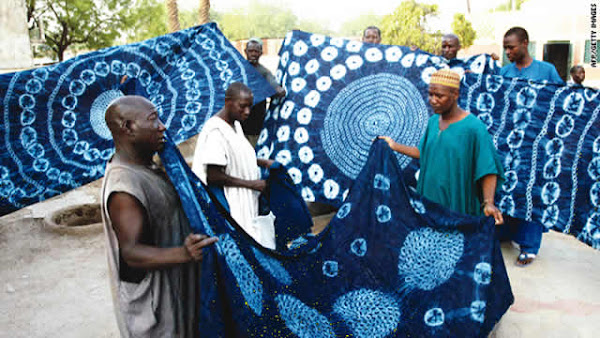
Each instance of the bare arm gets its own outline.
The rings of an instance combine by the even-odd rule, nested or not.
[[[202,248],[217,242],[218,238],[214,237],[209,238],[205,235],[193,234],[188,235],[183,246],[170,248],[161,248],[141,243],[140,242],[145,222],[147,223],[145,209],[136,198],[129,194],[121,192],[111,194],[108,203],[108,213],[117,237],[121,254],[126,263],[132,267],[152,270],[167,267],[174,265],[202,259]]]
[[[387,136],[379,136],[378,138],[385,140],[387,142],[391,149],[395,151],[416,159],[420,159],[420,152],[418,148],[397,143]]]
[[[257,160],[257,165],[264,168],[270,168],[270,167],[274,162],[274,160],[267,159],[263,159],[259,158]]]
[[[495,205],[494,199],[497,182],[497,176],[494,174],[490,174],[485,176],[480,180],[481,184],[482,194],[482,209],[485,216],[493,216],[496,224],[500,224],[504,223],[503,217],[501,212]]]
[[[246,180],[238,178],[228,175],[224,172],[224,167],[215,165],[207,165],[207,183],[212,184],[226,186],[242,187],[262,192],[266,187],[266,180]]]

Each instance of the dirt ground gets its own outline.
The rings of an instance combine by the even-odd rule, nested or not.
[[[0,317],[0,337],[118,337],[112,306],[107,273],[107,266],[102,229],[100,224],[61,233],[44,225],[43,217],[52,211],[74,204],[98,202],[99,181],[89,185],[0,218]],[[513,263],[518,253],[510,244],[503,245],[503,252],[516,301],[493,332],[493,337],[597,337],[600,329],[600,252],[579,242],[571,236],[551,232],[545,235],[539,257],[529,268],[517,268]],[[321,226],[327,223],[327,219],[319,218]]]

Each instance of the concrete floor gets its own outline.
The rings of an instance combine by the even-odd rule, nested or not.
[[[45,226],[41,219],[49,212],[73,204],[98,202],[99,181],[89,185],[0,218],[0,329],[0,337],[118,337],[109,290],[103,236],[100,224],[83,230],[60,233]],[[516,300],[491,335],[496,337],[600,337],[600,252],[578,242],[575,238],[559,233],[551,232],[544,235],[542,247],[538,259],[529,267],[521,268],[514,265],[518,251],[506,242],[502,249]],[[315,232],[327,224],[332,214],[315,218]]]

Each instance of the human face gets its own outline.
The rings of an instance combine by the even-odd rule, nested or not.
[[[438,84],[430,84],[429,89],[429,102],[435,114],[440,114],[442,115],[451,111],[455,104],[458,97],[458,91],[456,89]]]
[[[363,42],[370,43],[378,44],[382,41],[380,35],[376,29],[367,29],[364,33],[362,40]]]
[[[253,104],[253,95],[249,93],[241,92],[237,98],[230,99],[228,103],[228,107],[229,113],[231,117],[234,122],[236,120],[242,122],[246,120],[250,114],[250,111]]]
[[[571,74],[573,81],[574,82],[578,84],[582,84],[582,83],[585,79],[585,71],[584,69],[580,67],[581,68],[577,68],[575,72]]]
[[[262,55],[262,48],[259,44],[251,42],[249,43],[248,43],[245,50],[246,58],[252,65],[256,66],[258,63],[259,59]]]
[[[443,57],[449,60],[456,58],[457,52],[458,52],[460,48],[458,40],[453,38],[444,38],[442,41],[442,53]]]
[[[512,62],[518,62],[522,60],[528,53],[527,48],[528,44],[528,40],[519,41],[517,34],[513,34],[504,38],[503,43],[503,47],[508,59]]]
[[[159,118],[158,113],[155,106],[148,101],[142,101],[138,109],[135,120],[133,121],[134,141],[137,147],[146,152],[153,153],[162,149],[166,141],[164,133],[166,128]]]

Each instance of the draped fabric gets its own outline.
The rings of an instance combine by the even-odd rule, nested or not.
[[[202,306],[199,328],[206,337],[287,337],[331,337],[352,335],[356,337],[413,336],[486,336],[512,303],[513,298],[498,242],[494,237],[494,220],[457,214],[421,198],[404,184],[399,163],[387,145],[379,140],[373,146],[363,169],[357,176],[345,202],[325,230],[318,235],[306,233],[293,240],[289,249],[285,247],[274,251],[260,247],[230,218],[221,214],[198,179],[193,175],[172,143],[168,142],[161,155],[168,175],[179,193],[183,207],[195,231],[220,238],[213,247],[205,249],[202,276]],[[275,210],[277,218],[292,213],[307,215],[306,211]]]
[[[51,66],[9,74],[0,74],[0,91],[2,122],[0,134],[0,214],[4,214],[80,186],[102,177],[106,162],[114,151],[110,133],[104,121],[105,110],[111,101],[125,94],[144,95],[157,106],[160,117],[177,143],[181,142],[199,132],[203,123],[223,105],[225,90],[231,82],[240,81],[249,85],[253,91],[255,100],[259,102],[275,93],[263,78],[236,50],[221,33],[215,24],[211,23],[133,44],[113,47],[82,55]],[[126,74],[126,82],[120,84]]]
[[[600,248],[600,214],[597,210],[600,202],[600,146],[598,114],[600,103],[597,91],[589,88],[570,87],[499,77],[497,64],[487,55],[478,55],[465,60],[454,59],[448,64],[440,57],[399,46],[376,45],[296,31],[286,35],[280,53],[280,65],[275,75],[288,92],[287,98],[271,107],[257,144],[258,157],[274,159],[286,165],[294,182],[300,186],[305,201],[316,201],[339,207],[366,160],[371,142],[377,135],[386,135],[403,144],[417,146],[432,112],[427,100],[429,77],[437,68],[448,67],[464,75],[459,105],[474,114],[487,124],[503,162],[507,178],[497,199],[503,212],[516,217],[539,222],[548,228],[572,234],[582,241],[596,248]],[[405,171],[405,180],[414,180],[413,175],[418,169],[418,162],[400,154],[395,154],[399,164]]]

